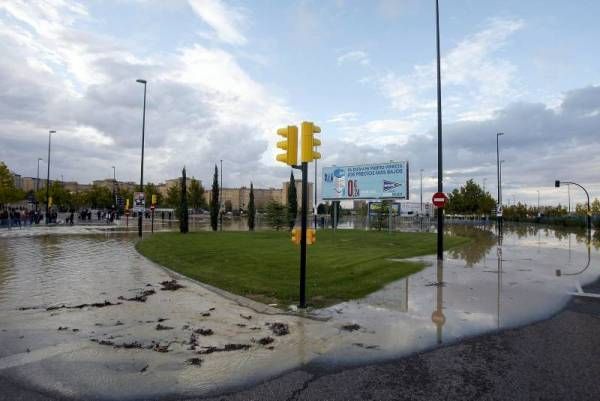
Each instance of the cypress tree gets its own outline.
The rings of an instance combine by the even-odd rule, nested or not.
[[[287,212],[288,222],[290,230],[294,227],[296,219],[298,212],[297,193],[296,189],[295,180],[292,170],[290,177],[290,180],[288,190],[288,199]]]
[[[218,169],[215,163],[215,168],[214,172],[212,188],[211,192],[210,213],[211,227],[213,231],[217,231],[218,225],[219,207],[220,209],[219,200],[219,192]]]
[[[254,200],[253,185],[251,181],[248,208],[248,226],[250,231],[254,231],[255,225],[255,215],[256,213]]]
[[[188,220],[188,212],[187,191],[186,170],[184,166],[182,171],[181,188],[181,193],[180,200],[181,198],[180,209],[180,233],[186,233],[189,231]]]

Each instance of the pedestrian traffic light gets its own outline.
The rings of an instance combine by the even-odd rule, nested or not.
[[[321,157],[320,153],[314,151],[314,147],[321,145],[321,141],[313,136],[316,133],[321,133],[321,128],[313,124],[315,123],[304,121],[301,125],[301,162],[310,162],[315,159],[320,159]]]
[[[306,236],[307,236],[306,240],[308,245],[310,245],[316,243],[316,231],[317,230],[308,228],[307,231]]]
[[[291,232],[291,241],[295,244],[297,245],[300,244],[301,240],[301,229],[297,228],[293,228]]]
[[[285,151],[285,153],[281,153],[276,156],[276,160],[287,164],[291,166],[297,164],[298,152],[298,128],[295,126],[288,126],[285,128],[281,128],[277,130],[277,134],[287,139],[277,142],[277,148],[281,149]]]

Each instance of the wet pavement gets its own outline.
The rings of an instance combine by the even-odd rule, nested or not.
[[[242,388],[302,366],[327,370],[389,360],[492,331],[519,326],[550,317],[565,307],[576,288],[594,281],[600,276],[598,244],[587,247],[585,235],[520,226],[505,229],[501,242],[491,230],[451,226],[458,234],[475,236],[474,242],[464,249],[448,252],[442,266],[431,257],[417,258],[430,265],[421,272],[392,284],[364,298],[311,312],[320,319],[302,318],[257,305],[175,276],[139,255],[134,248],[136,235],[104,227],[72,227],[36,228],[0,232],[0,378],[52,395],[88,399],[142,399],[148,397],[209,395]]]

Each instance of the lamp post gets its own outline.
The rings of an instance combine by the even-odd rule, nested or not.
[[[497,182],[498,180],[497,187],[497,213],[502,210],[501,187],[501,177],[499,153],[499,137],[505,134],[501,132],[497,134]],[[500,226],[502,223],[502,216],[500,213],[500,216],[497,216],[498,222]]]
[[[54,130],[49,130],[48,152],[47,165],[47,171],[46,192],[46,224],[49,224],[50,221],[49,216],[49,187],[50,167],[50,163],[51,157],[50,159],[51,149],[51,134],[57,132]]]
[[[582,186],[581,185],[574,182],[569,182],[565,181],[555,180],[555,187],[560,187],[561,183],[564,184],[568,184],[575,185],[581,188],[585,193],[587,197],[587,223],[588,237],[590,236],[591,228],[591,216],[590,199],[588,191]]]
[[[540,215],[540,192],[541,191],[537,190],[537,205],[538,215]]]
[[[420,170],[420,213],[422,216],[423,212],[423,171],[425,170],[421,169]]]
[[[145,117],[146,101],[146,97],[147,81],[142,79],[138,79],[135,81],[144,85],[144,95],[143,108],[142,131],[142,137],[141,158],[141,162],[140,185],[140,192],[144,192],[143,185],[144,158],[144,151],[145,129]],[[143,211],[141,214],[138,210],[138,235],[141,239],[142,235],[142,225]]]
[[[220,211],[219,209],[220,223],[220,231],[222,231],[223,227],[223,218],[224,204],[222,196],[223,192],[223,186],[222,188],[223,182],[222,159],[221,158],[220,163],[220,178],[219,195]]]
[[[113,172],[113,180],[112,191],[112,195],[113,201],[116,207],[115,189],[116,183],[116,170],[115,166],[112,166]]]
[[[39,203],[37,198],[39,190],[39,162],[43,160],[43,159],[38,157],[37,162],[37,168],[36,187],[36,212],[38,209],[38,203]]]
[[[442,164],[443,160],[442,147],[442,117],[441,94],[441,70],[440,47],[439,13],[439,0],[436,0],[436,39],[437,61],[437,107],[438,141],[438,192],[443,192],[443,168]],[[443,208],[438,208],[437,225],[437,259],[441,261],[443,258],[443,229],[444,219]]]

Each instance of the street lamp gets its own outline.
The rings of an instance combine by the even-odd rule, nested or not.
[[[439,193],[443,192],[443,172],[442,135],[442,116],[441,93],[441,69],[440,46],[439,13],[439,0],[436,0],[436,40],[437,62],[437,102],[438,146],[438,187],[437,189]],[[437,259],[441,261],[443,258],[443,230],[444,218],[443,209],[439,208],[437,215]]]
[[[420,213],[422,216],[423,212],[423,171],[425,170],[421,169],[420,170]]]
[[[36,187],[36,192],[35,196],[36,202],[36,212],[38,209],[38,200],[39,182],[39,162],[43,160],[42,158],[38,158],[37,161],[37,168]]]
[[[49,187],[50,167],[50,163],[51,157],[50,159],[51,145],[51,134],[57,132],[54,130],[49,130],[48,154],[47,163],[47,172],[46,193],[46,224],[49,224],[50,221],[49,216]]]
[[[116,207],[115,189],[116,183],[116,171],[115,166],[112,166],[113,172],[113,178],[112,193],[113,201]]]
[[[581,185],[574,182],[571,182],[563,181],[562,184],[568,184],[575,185],[581,188],[585,193],[587,197],[587,221],[588,237],[591,230],[591,216],[590,199],[588,191],[582,186]],[[556,188],[560,187],[561,183],[561,181],[559,180],[555,180],[555,186]]]
[[[501,196],[501,177],[499,153],[499,137],[504,135],[504,133],[500,132],[498,133],[497,134],[497,182],[498,180],[497,189],[497,199],[498,197],[497,204],[497,215],[499,210],[501,212],[502,203]],[[500,216],[497,216],[498,221],[501,225],[502,221],[502,216],[500,213]]]
[[[135,81],[144,85],[144,97],[143,108],[142,131],[142,139],[141,158],[141,162],[140,185],[140,192],[143,192],[143,182],[144,160],[144,151],[145,129],[145,119],[146,99],[146,95],[147,81],[142,79],[138,79]],[[142,223],[143,213],[140,213],[138,209],[138,235],[141,239],[142,235]]]
[[[223,186],[222,188],[223,182],[222,158],[220,161],[220,185],[219,189],[220,189],[219,193],[220,213],[220,231],[222,231],[223,227],[223,218],[224,204],[222,196],[223,192]]]

